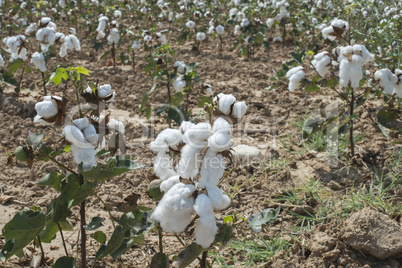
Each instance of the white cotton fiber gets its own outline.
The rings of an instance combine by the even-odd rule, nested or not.
[[[301,84],[301,82],[305,77],[305,73],[302,66],[298,66],[289,70],[286,74],[289,80],[289,83],[288,88],[290,92],[294,92]]]
[[[388,69],[382,69],[377,71],[376,71],[374,75],[374,79],[378,81],[381,88],[389,95],[393,95],[394,93],[394,83],[395,85],[398,81],[398,77],[394,74]]]
[[[181,135],[182,134],[183,134],[190,128],[194,126],[195,126],[195,124],[189,121],[183,121],[180,126]]]
[[[161,180],[165,180],[173,176],[177,175],[173,168],[173,160],[169,155],[168,153],[162,150],[158,152],[156,159],[155,159],[153,168],[155,173]]]
[[[169,177],[166,181],[165,179],[160,185],[160,190],[164,192],[168,192],[173,186],[179,183],[180,183],[180,176],[178,175],[177,175]]]
[[[213,208],[208,196],[202,194],[197,197],[194,206],[196,212],[200,217],[197,224],[196,229],[196,243],[200,245],[204,248],[208,248],[214,240],[218,230],[213,212]]]
[[[83,133],[82,133],[80,129],[73,125],[67,125],[63,130],[62,136],[63,135],[64,136],[66,140],[73,144],[78,146],[82,144],[86,143],[86,140]]]
[[[184,81],[182,77],[181,78],[180,76],[176,78],[173,82],[173,86],[176,92],[181,92],[185,89],[186,85],[186,81]]]
[[[230,134],[222,132],[218,133],[216,133],[212,135],[208,138],[208,145],[212,152],[222,152],[230,149],[231,144],[230,135]]]
[[[110,119],[107,125],[109,128],[114,130],[122,134],[124,134],[125,130],[125,127],[123,122],[116,120],[112,118],[113,119]]]
[[[192,219],[192,215],[194,203],[194,198],[192,195],[196,188],[192,185],[186,185],[182,183],[178,183],[171,188],[168,192],[166,192],[156,208],[152,214],[151,218],[152,218],[159,222],[162,228],[166,232],[174,232],[178,233],[183,231],[190,223]]]
[[[100,86],[98,90],[98,94],[99,98],[103,99],[104,98],[108,96],[111,92],[112,88],[110,84],[105,84],[101,86]]]
[[[245,102],[243,101],[241,102],[236,102],[233,107],[233,110],[231,115],[235,118],[240,119],[244,116],[247,111],[247,106]]]
[[[31,61],[35,66],[37,68],[42,72],[46,72],[46,64],[45,59],[43,54],[38,52],[35,52],[32,56]]]
[[[177,61],[172,65],[175,67],[177,67],[177,71],[180,73],[184,73],[185,71],[186,66],[183,61]]]
[[[74,154],[74,161],[78,164],[84,163],[83,164],[83,170],[86,171],[90,170],[92,167],[96,165],[95,153],[94,148],[84,148],[78,147],[74,145],[71,145],[71,150]]]
[[[162,151],[167,152],[169,151],[169,147],[173,149],[177,149],[178,144],[181,142],[181,134],[180,130],[173,129],[169,128],[168,128],[159,133],[159,134],[154,141],[150,143],[150,149],[155,152],[159,152]]]
[[[231,94],[222,94],[222,93],[218,95],[219,99],[219,110],[224,114],[228,116],[231,110],[231,107],[236,100],[236,98]]]
[[[224,119],[220,117],[216,119],[213,125],[212,131],[214,132],[212,133],[221,133],[219,132],[226,133],[230,133],[231,129],[231,127],[229,123]]]
[[[201,166],[200,171],[201,178],[199,182],[198,187],[202,189],[206,187],[208,185],[216,186],[217,185],[224,174],[226,164],[224,159],[222,155],[214,152],[209,149],[208,150],[203,158],[203,162]]]
[[[217,186],[211,185],[209,183],[206,187],[208,194],[209,197],[214,208],[218,209],[219,210],[227,208],[230,204],[230,199],[228,196],[223,194],[222,190]]]
[[[110,31],[110,33],[107,39],[108,43],[111,44],[118,44],[120,37],[119,30],[116,28],[112,28]]]
[[[395,92],[399,98],[402,98],[402,70],[398,69],[395,69],[395,75],[397,75],[398,79],[398,81],[394,84],[394,88]]]
[[[328,52],[323,52],[316,54],[313,59],[312,64],[320,76],[325,77],[329,71],[331,67],[331,58]]]
[[[206,141],[211,134],[211,125],[208,123],[199,123],[191,127],[184,133],[183,140],[186,144],[189,144],[195,147],[201,147],[197,145],[197,144],[202,141]]]
[[[182,148],[181,153],[181,158],[176,168],[177,169],[177,173],[183,177],[184,178],[191,179],[198,175],[200,165],[201,165],[200,157],[200,153],[203,148],[207,145],[207,142],[199,142],[196,147],[192,146],[191,144],[187,144]]]
[[[95,127],[91,124],[84,128],[83,132],[85,139],[94,145],[96,145],[98,142],[99,134],[96,133],[96,131]]]
[[[44,99],[44,101],[40,102],[35,105],[35,109],[39,117],[39,118],[44,117],[46,118],[51,117],[57,114],[58,111],[56,103],[53,100],[52,102],[51,96],[45,96]]]
[[[88,126],[89,124],[89,120],[86,118],[81,118],[74,120],[73,123],[75,126],[81,130],[82,130]]]

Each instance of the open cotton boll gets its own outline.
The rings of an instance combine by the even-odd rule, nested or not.
[[[217,233],[218,229],[214,215],[213,207],[210,200],[208,196],[204,194],[199,194],[194,204],[194,209],[197,214],[200,218],[197,224],[196,231],[196,243],[200,245],[204,248],[208,248],[214,240]]]
[[[273,18],[269,18],[266,22],[267,27],[270,28],[272,27],[275,21]]]
[[[71,150],[74,154],[74,161],[78,164],[83,164],[83,169],[84,171],[88,171],[93,168],[96,164],[95,153],[95,151],[93,147],[88,148],[84,148],[78,147],[74,145],[71,145]]]
[[[120,38],[119,31],[117,28],[112,28],[108,37],[107,40],[109,44],[118,44]]]
[[[171,188],[168,192],[166,192],[161,200],[158,204],[151,216],[151,218],[159,222],[162,228],[166,232],[174,232],[178,233],[183,231],[190,223],[192,219],[193,208],[194,204],[194,199],[192,195],[196,188],[192,185],[186,185],[182,183],[178,183]]]
[[[348,29],[348,24],[347,22],[340,19],[335,18],[331,23],[331,26],[339,28],[342,28],[346,30]]]
[[[105,16],[101,16],[98,20],[99,23],[97,28],[96,31],[99,32],[105,32],[105,29],[108,21],[108,17]]]
[[[372,54],[368,51],[364,45],[355,44],[353,47],[353,51],[355,52],[357,51],[361,51],[363,60],[362,63],[362,64],[366,64],[370,62],[374,61],[374,54]]]
[[[163,181],[160,185],[160,190],[166,193],[167,192],[175,185],[179,183],[180,183],[180,177],[179,175],[175,175],[168,178],[169,179],[163,180]]]
[[[226,208],[230,205],[231,201],[229,197],[228,196],[223,194],[222,190],[217,186],[212,184],[207,184],[206,187],[207,192],[213,206],[215,208],[219,210],[225,209]]]
[[[35,107],[37,114],[34,119],[34,123],[51,124],[41,119],[44,118],[48,118],[53,116],[57,114],[58,110],[56,103],[52,101],[51,96],[45,96],[43,101],[36,104]]]
[[[168,128],[159,133],[159,134],[154,141],[150,143],[150,149],[155,152],[159,152],[161,151],[165,152],[169,152],[169,147],[173,149],[177,149],[178,144],[181,142],[181,134],[180,130],[173,129],[169,128]]]
[[[289,80],[289,83],[288,88],[290,92],[294,92],[301,84],[301,82],[305,77],[305,73],[302,66],[298,66],[289,70],[286,74]]]
[[[215,33],[215,27],[212,25],[211,25],[208,30],[208,34],[210,34]]]
[[[229,123],[224,119],[220,117],[216,119],[213,125],[212,131],[214,132],[212,133],[221,133],[219,132],[226,133],[230,133],[231,129],[231,127]]]
[[[236,99],[232,94],[221,94],[223,95],[218,95],[219,99],[219,109],[223,114],[228,115],[229,115],[232,106]]]
[[[109,128],[114,130],[122,134],[124,134],[125,130],[125,127],[123,122],[116,120],[112,118],[113,119],[110,119],[107,125]]]
[[[218,25],[215,29],[217,33],[217,34],[222,35],[224,34],[224,27],[222,25]]]
[[[225,161],[222,155],[212,151],[211,149],[208,149],[203,159],[203,161],[200,172],[201,178],[199,182],[198,187],[201,189],[205,188],[208,185],[216,185],[218,184],[220,179],[223,177],[225,169]]]
[[[181,134],[183,134],[189,129],[194,126],[195,126],[195,124],[189,121],[183,121],[180,126],[180,130]]]
[[[332,26],[329,26],[322,29],[322,34],[325,39],[330,39],[328,40],[334,41],[336,38],[336,36],[332,35],[330,35],[334,33],[334,30]]]
[[[70,41],[72,45],[72,50],[80,51],[81,49],[81,47],[79,39],[74,35],[70,35],[68,36],[70,39]]]
[[[195,23],[194,22],[190,20],[191,21],[189,21],[185,24],[187,28],[192,29],[195,27]]]
[[[37,31],[38,27],[36,23],[31,23],[26,29],[25,31],[25,35],[30,36],[32,35]]]
[[[198,148],[202,146],[203,148],[203,145],[197,145],[202,141],[206,141],[208,138],[212,133],[211,125],[208,123],[198,123],[190,128],[184,133],[183,140],[185,143]]]
[[[178,174],[182,176],[184,178],[191,179],[195,177],[199,173],[200,163],[201,165],[200,153],[203,147],[204,148],[207,144],[207,142],[199,142],[196,147],[194,147],[189,144],[187,144],[182,148],[181,153],[181,158],[176,168]]]
[[[233,107],[232,113],[231,115],[236,118],[239,119],[240,119],[244,116],[247,111],[247,106],[245,102],[243,101],[241,102],[236,102]]]
[[[90,124],[85,128],[84,127],[83,132],[85,139],[94,145],[98,144],[99,134],[96,133],[96,131],[95,127],[91,124]]]
[[[177,61],[172,65],[175,67],[177,67],[177,71],[180,73],[184,73],[185,71],[186,66],[183,61]]]
[[[166,180],[171,177],[177,175],[173,168],[173,159],[164,151],[159,151],[155,160],[153,167],[155,174],[162,180]]]
[[[241,26],[240,25],[236,25],[234,29],[234,34],[236,35],[240,35],[241,33]]]
[[[398,77],[394,74],[388,69],[382,69],[377,71],[376,71],[374,75],[374,79],[378,81],[381,88],[389,95],[393,95],[394,93],[394,83],[395,85],[398,81]]]
[[[62,134],[64,136],[66,140],[74,145],[80,145],[86,143],[86,139],[85,139],[84,135],[80,129],[73,125],[68,125],[64,127]]]
[[[167,42],[166,37],[167,36],[160,33],[156,33],[157,39],[157,41],[163,44],[166,44]]]
[[[173,82],[173,86],[176,92],[181,92],[185,89],[186,85],[186,81],[184,81],[182,77],[181,78],[180,76],[176,78]]]
[[[110,84],[105,84],[101,86],[100,86],[98,90],[98,94],[99,98],[104,98],[110,94],[112,88]]]
[[[46,27],[38,30],[38,31],[36,34],[36,38],[41,44],[41,45],[43,52],[47,52],[47,50],[49,46],[54,44],[56,37],[56,33],[54,28]]]
[[[230,134],[222,132],[218,133],[216,133],[209,137],[208,140],[208,145],[212,152],[222,152],[230,149],[231,144],[230,135]]]
[[[141,48],[141,42],[138,40],[134,40],[132,45],[132,49],[137,50]]]
[[[319,74],[320,76],[324,77],[329,71],[331,67],[331,58],[328,52],[322,52],[317,54],[316,54],[313,59],[312,64]]]
[[[0,53],[0,67],[4,67],[5,62],[4,61],[3,57]]]
[[[96,37],[97,40],[103,39],[106,35],[105,32],[101,31],[99,31]]]
[[[81,130],[85,129],[88,125],[89,127],[89,120],[86,118],[81,118],[74,120],[73,123],[75,126]]]
[[[202,41],[205,40],[206,36],[205,33],[201,32],[198,32],[196,36],[196,38],[198,41]]]
[[[43,54],[38,52],[35,52],[32,56],[31,61],[35,66],[37,68],[42,72],[46,72],[46,64],[45,59]]]

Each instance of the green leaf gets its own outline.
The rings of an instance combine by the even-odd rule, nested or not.
[[[60,192],[60,183],[63,178],[64,178],[64,174],[62,173],[59,174],[51,170],[50,173],[49,173],[42,177],[42,178],[39,182],[39,186],[41,186],[43,187],[51,185],[57,192]]]
[[[108,51],[104,52],[100,58],[102,60],[104,60],[109,56],[110,52],[111,51]]]
[[[223,244],[221,245],[226,245],[230,240],[233,236],[233,228],[231,225],[224,223],[223,225],[219,227],[218,232],[215,237],[213,244],[219,243],[219,242]]]
[[[9,69],[9,73],[13,75],[24,63],[24,62],[21,58],[15,60],[10,63],[8,69]]]
[[[138,164],[130,159],[120,155],[119,156],[111,157],[107,160],[108,164],[104,165],[99,163],[95,167],[88,171],[82,171],[82,163],[78,167],[81,174],[88,179],[100,182],[106,181],[104,180],[117,176],[126,172],[140,168],[145,167],[145,165]]]
[[[291,52],[291,57],[295,60],[300,64],[303,64],[304,54],[305,56],[305,52],[304,50],[299,54],[295,52]]]
[[[3,234],[7,239],[12,240],[12,249],[10,244],[2,249],[1,254],[3,258],[7,259],[15,254],[19,254],[23,248],[33,241],[35,238],[42,230],[46,224],[46,217],[42,211],[31,212],[28,208],[16,213],[16,214],[11,221],[10,221],[4,226],[2,230]]]
[[[250,216],[248,220],[249,224],[254,232],[260,232],[264,224],[265,225],[275,219],[276,219],[279,214],[280,210],[280,207],[276,208],[277,209],[269,208],[262,211],[263,212],[256,213]]]
[[[212,98],[207,96],[202,96],[198,102],[197,106],[201,108],[204,108],[206,104],[212,104]]]
[[[99,259],[112,253],[120,247],[124,240],[124,234],[125,232],[122,226],[118,225],[120,226],[117,226],[112,235],[106,246],[107,247],[102,248],[98,251],[96,255],[96,259]]]
[[[72,257],[68,257],[64,256],[58,259],[54,265],[53,268],[76,268],[76,259]]]
[[[384,110],[381,110],[377,113],[378,121],[380,124],[386,127],[392,127],[392,121],[393,121],[398,118],[398,112],[394,111],[389,111],[382,109]]]
[[[263,44],[265,48],[265,49],[269,50],[270,48],[270,43],[268,41],[264,41]]]
[[[95,188],[95,184],[93,182],[85,181],[77,190],[73,198],[72,206],[78,205],[85,200],[88,196],[92,195],[93,192]]]
[[[184,268],[188,266],[201,254],[203,250],[201,246],[195,243],[192,243],[192,244],[186,247],[176,258],[172,265],[172,267],[177,268]]]
[[[338,78],[335,76],[331,77],[330,79],[326,80],[323,81],[323,85],[327,87],[335,87],[339,82]]]
[[[152,114],[152,108],[153,107],[149,106],[145,109],[145,114],[147,119],[149,120]]]
[[[102,226],[103,226],[102,221],[103,223],[104,219],[100,217],[93,217],[91,221],[88,225],[84,226],[84,229],[90,231],[92,231],[97,229]]]
[[[151,261],[150,268],[169,268],[169,260],[167,255],[163,253],[159,252],[153,256]]]
[[[135,244],[140,244],[144,242],[144,235],[142,234],[137,236],[134,230],[127,230],[124,235],[124,239],[122,245],[121,243],[120,247],[110,254],[111,257],[116,258],[120,257],[120,256],[126,252]]]
[[[315,92],[320,90],[321,88],[317,85],[311,84],[307,86],[306,85],[305,90],[307,92]]]
[[[46,225],[44,229],[40,232],[39,237],[40,235],[41,242],[46,243],[51,243],[51,241],[55,238],[57,233],[59,230],[57,225],[58,224],[53,221],[52,221],[47,225]]]
[[[384,136],[388,138],[389,136],[389,134],[390,130],[382,125],[383,124],[377,123],[376,125],[380,130]]]
[[[147,102],[149,97],[148,93],[144,92],[143,95],[141,103],[139,107],[139,110],[141,113],[144,108]]]
[[[110,151],[106,150],[107,149],[103,149],[99,151],[96,155],[96,157],[99,157],[104,156],[110,154]]]
[[[98,231],[90,235],[91,238],[95,239],[98,243],[103,244],[106,240],[106,234],[101,231]]]
[[[199,65],[201,64],[199,63],[198,63],[192,62],[194,63],[189,63],[186,67],[186,69],[185,73],[189,73],[193,71],[193,69]]]

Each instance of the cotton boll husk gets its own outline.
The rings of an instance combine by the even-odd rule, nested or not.
[[[168,128],[159,133],[159,134],[154,141],[150,143],[150,149],[155,152],[161,152],[159,151],[168,152],[170,147],[173,149],[177,149],[178,144],[181,142],[181,132],[182,131],[174,129]]]
[[[212,131],[214,132],[212,133],[221,133],[219,132],[226,133],[230,133],[231,129],[231,127],[229,123],[224,119],[220,117],[216,119],[213,125]]]
[[[65,138],[68,141],[73,144],[78,146],[79,145],[86,143],[86,139],[85,139],[84,135],[80,129],[73,125],[68,125],[64,127],[62,134]]]
[[[240,119],[244,116],[247,111],[247,106],[245,102],[243,101],[241,102],[236,102],[233,107],[232,116],[238,119]]]
[[[185,143],[195,147],[201,147],[196,145],[200,142],[208,139],[208,138],[212,133],[211,129],[211,125],[208,123],[198,123],[190,128],[184,133],[183,140]]]
[[[223,193],[219,187],[215,185],[209,184],[207,184],[206,187],[207,192],[213,206],[215,208],[219,210],[221,210],[227,208],[230,204],[231,203],[230,198],[226,195],[223,194]]]
[[[196,212],[200,217],[197,223],[196,230],[196,243],[200,245],[204,248],[208,248],[213,242],[217,233],[218,229],[216,225],[216,221],[214,216],[213,209],[211,202],[206,194],[202,194],[197,197],[195,203],[194,208]]]
[[[167,192],[175,185],[179,183],[180,183],[180,176],[178,175],[174,175],[165,180],[164,179],[160,185],[160,189],[161,191],[166,193]]]
[[[99,134],[96,133],[96,131],[95,127],[91,124],[84,128],[83,132],[85,139],[94,145],[96,145],[98,142]]]
[[[186,185],[182,183],[178,183],[172,187],[169,191],[165,193],[163,197],[150,217],[154,219],[159,222],[162,228],[166,232],[174,232],[178,233],[183,231],[190,223],[192,219],[192,215],[194,203],[194,199],[192,195],[196,188],[192,185]]]
[[[184,178],[190,179],[194,178],[198,174],[201,162],[200,155],[201,150],[207,145],[207,142],[199,142],[196,147],[193,146],[189,144],[187,144],[182,148],[181,153],[181,158],[176,168],[177,169],[177,173],[183,177]]]
[[[317,54],[316,54],[313,59],[312,64],[319,74],[320,76],[324,77],[329,71],[331,67],[331,58],[328,52],[322,52]]]
[[[394,84],[398,82],[398,77],[394,74],[388,69],[383,69],[376,71],[374,75],[374,79],[378,81],[381,88],[383,88],[385,92],[389,95],[393,95],[394,91]]]
[[[286,75],[289,79],[289,83],[288,88],[290,92],[294,92],[300,85],[301,84],[301,80],[305,78],[305,72],[303,71],[303,67],[299,66],[294,68],[293,68],[286,73]]]
[[[173,169],[173,159],[164,151],[163,151],[158,152],[158,153],[153,166],[154,171],[157,176],[162,180],[166,180],[171,177],[177,175],[177,174]]]
[[[44,101],[40,102],[35,105],[35,108],[39,116],[40,115],[42,117],[49,117],[53,116],[58,112],[57,110],[57,106],[55,102],[53,102],[51,96],[44,96]]]
[[[218,95],[219,99],[219,109],[223,114],[228,115],[230,111],[232,105],[236,100],[236,98],[231,94],[221,94],[223,95]]]
[[[74,145],[71,145],[71,150],[74,154],[74,161],[78,164],[84,163],[83,164],[83,170],[86,171],[90,170],[92,167],[96,165],[95,152],[95,151],[93,147],[85,148],[78,147]]]
[[[209,137],[208,140],[208,145],[211,150],[215,152],[222,152],[230,149],[231,144],[230,135],[231,134],[221,132],[220,133],[216,133]]]
[[[42,72],[46,72],[46,64],[45,59],[43,54],[38,52],[35,52],[32,56],[31,61],[35,66],[37,68]]]
[[[209,148],[204,157],[200,172],[201,178],[199,182],[198,187],[201,189],[205,188],[208,185],[216,185],[218,184],[220,179],[223,177],[225,169],[225,161],[222,155],[212,151]]]

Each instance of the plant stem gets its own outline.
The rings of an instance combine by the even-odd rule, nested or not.
[[[41,72],[43,83],[44,92],[44,96],[48,95],[47,94],[47,92],[46,85],[45,76],[43,72]]]
[[[354,110],[354,91],[352,87],[351,88],[351,94],[350,111],[350,131],[349,135],[350,145],[351,154],[352,158],[353,158],[355,154],[354,149],[353,131],[353,118],[352,118]]]
[[[47,157],[53,162],[55,163],[64,169],[68,171],[73,174],[78,176],[79,174],[76,172],[67,167],[63,164],[58,161],[54,158],[48,155]]]
[[[69,256],[66,245],[63,234],[62,229],[59,222],[57,222],[57,223],[59,230],[62,240],[63,245],[66,255],[66,257],[70,257]]]
[[[86,231],[84,227],[86,225],[85,214],[85,208],[86,202],[85,200],[81,202],[80,209],[80,221],[81,241],[81,268],[86,268]],[[79,179],[80,185],[84,184],[84,180],[82,175],[80,175]]]
[[[200,267],[202,268],[206,268],[207,266],[206,267],[206,262],[208,251],[209,250],[205,250],[204,252],[203,250],[202,257],[202,258],[200,262]]]
[[[103,200],[96,194],[93,195],[98,198],[104,206],[106,209],[108,213],[114,229],[116,228],[115,225],[113,218],[110,211]]]
[[[181,244],[185,247],[185,244],[181,238],[176,234],[175,235],[175,236]]]
[[[160,226],[161,225],[158,225],[158,229],[159,245],[159,249],[160,253],[164,254],[163,253],[163,235],[162,230]]]
[[[39,244],[41,252],[42,257],[41,260],[42,263],[45,264],[45,255],[41,241],[40,237],[41,236],[37,235],[38,244]]]

